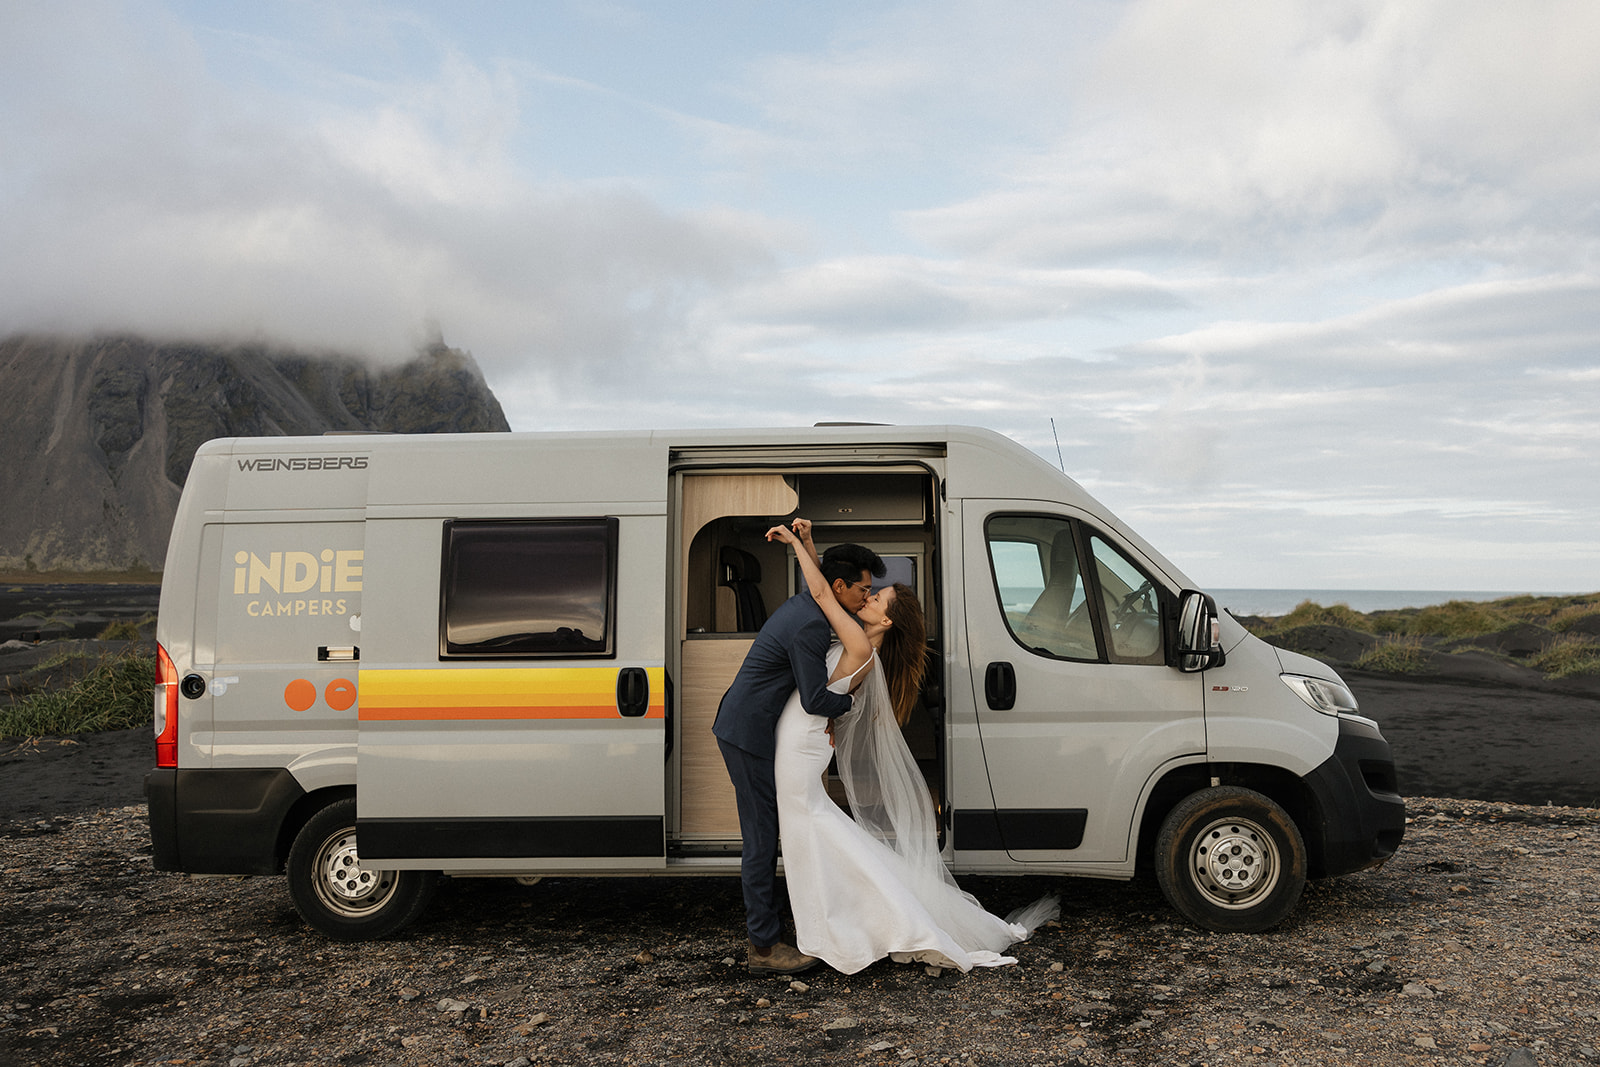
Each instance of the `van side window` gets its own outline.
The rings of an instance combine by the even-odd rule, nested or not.
[[[445,523],[441,618],[440,657],[516,658],[521,657],[608,657],[614,655],[617,520],[615,518],[541,521],[456,521]]]
[[[1095,533],[1088,538],[1095,565],[1095,577],[1102,598],[1110,655],[1112,662],[1155,664],[1164,663],[1160,601],[1157,586],[1142,571],[1116,548]]]
[[[1029,515],[991,517],[986,530],[989,554],[1002,609],[1014,637],[1026,648],[1056,657],[1081,660],[1102,659],[1071,522],[1058,517]]]

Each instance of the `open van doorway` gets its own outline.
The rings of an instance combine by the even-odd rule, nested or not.
[[[739,852],[739,826],[732,788],[711,730],[717,708],[768,614],[805,587],[791,548],[765,539],[766,530],[800,516],[811,520],[818,552],[840,543],[863,544],[883,557],[888,572],[878,585],[903,582],[917,594],[926,615],[930,653],[922,694],[902,731],[932,795],[943,838],[946,777],[941,579],[938,568],[937,471],[925,463],[823,465],[817,461],[775,468],[770,461],[760,466],[683,469],[675,474],[681,569],[676,616],[680,704],[675,749],[680,767],[675,847],[668,852],[686,862]],[[830,767],[828,792],[846,810],[844,791]]]

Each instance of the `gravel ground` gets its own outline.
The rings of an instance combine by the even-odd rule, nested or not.
[[[735,959],[742,913],[736,879],[552,879],[530,887],[503,880],[448,881],[420,924],[393,941],[352,946],[322,939],[297,920],[281,879],[211,880],[153,872],[142,805],[0,823],[0,1064],[434,1065],[447,1064],[1255,1064],[1584,1064],[1600,1061],[1600,885],[1600,810],[1413,798],[1406,846],[1385,868],[1310,885],[1298,912],[1268,935],[1213,935],[1185,925],[1149,885],[1046,879],[967,879],[964,884],[998,912],[1061,888],[1065,914],[1017,948],[1018,966],[963,975],[883,962],[854,977],[816,970],[798,982],[749,976]]]

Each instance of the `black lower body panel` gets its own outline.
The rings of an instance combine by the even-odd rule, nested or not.
[[[1393,855],[1401,844],[1405,826],[1405,804],[1398,791],[1391,748],[1378,731],[1365,723],[1341,718],[1339,736],[1332,756],[1303,779],[1315,797],[1321,819],[1322,856],[1311,858],[1313,877],[1336,876],[1372,867]]]
[[[288,770],[279,768],[200,769],[188,770],[164,768],[151,772],[145,779],[155,869],[190,873],[243,875],[279,873],[283,859],[280,848],[281,831],[289,811],[306,794]]]
[[[959,810],[955,811],[955,839],[957,848],[963,850],[998,851],[1071,850],[1081,846],[1088,814],[1088,809],[1018,809],[990,810],[980,809],[971,811]]]
[[[630,817],[531,817],[527,818],[357,819],[358,846],[363,860],[453,858],[651,857],[665,855],[663,819],[659,816]]]

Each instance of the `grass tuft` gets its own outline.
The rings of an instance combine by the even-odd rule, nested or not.
[[[1560,632],[1567,630],[1580,621],[1600,614],[1600,606],[1593,603],[1577,603],[1568,605],[1558,610],[1551,616],[1548,624],[1550,629]]]
[[[1285,629],[1314,625],[1331,625],[1354,629],[1365,629],[1366,617],[1341,603],[1326,607],[1309,600],[1304,600],[1286,616],[1281,617],[1278,624]]]
[[[40,669],[66,668],[78,676],[63,689],[26,696],[11,707],[0,711],[0,736],[20,737],[73,734],[133,728],[151,722],[155,664],[154,656],[131,650],[97,659],[80,653],[54,657]]]
[[[1309,600],[1304,600],[1286,615],[1267,618],[1250,628],[1255,635],[1268,640],[1300,627],[1320,625],[1329,625],[1370,632],[1372,628],[1366,616],[1341,603],[1326,607]]]
[[[1524,620],[1519,616],[1501,608],[1494,602],[1487,603],[1455,600],[1443,604],[1420,609],[1410,621],[1406,631],[1410,634],[1425,634],[1448,638],[1472,637],[1499,631]]]
[[[1551,678],[1565,677],[1574,675],[1600,673],[1600,644],[1590,638],[1574,634],[1562,634],[1551,641],[1539,652],[1530,657],[1528,662]]]
[[[1356,659],[1352,666],[1358,669],[1391,674],[1414,674],[1425,673],[1428,669],[1428,656],[1420,637],[1390,634]]]
[[[138,640],[141,636],[141,628],[156,619],[155,615],[149,614],[138,620],[120,620],[109,623],[104,629],[97,634],[95,639],[104,641],[115,640]]]

